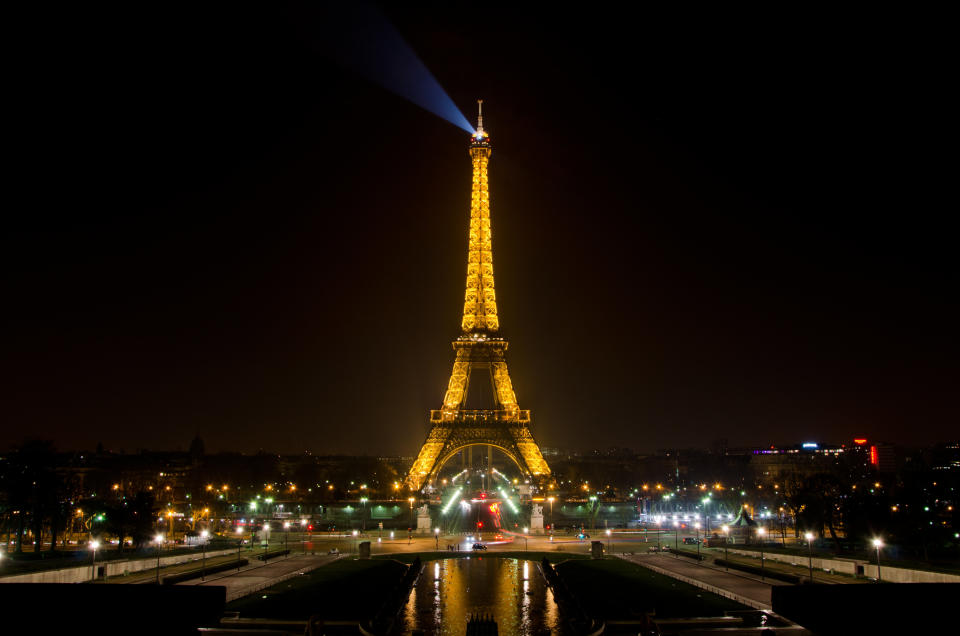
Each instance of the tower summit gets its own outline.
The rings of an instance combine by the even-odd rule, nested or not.
[[[482,100],[478,100],[478,127],[471,137],[469,152],[472,163],[472,180],[465,293],[460,335],[452,344],[455,354],[454,365],[441,408],[430,412],[431,429],[405,481],[409,489],[418,490],[430,485],[446,462],[460,452],[476,446],[487,446],[490,459],[494,447],[507,455],[525,476],[543,480],[549,477],[550,470],[529,430],[530,412],[519,408],[505,359],[508,342],[500,336],[494,283],[488,169],[491,153],[490,138],[483,126]],[[491,395],[482,408],[465,407],[472,380],[475,393]],[[485,381],[491,390],[483,391]]]

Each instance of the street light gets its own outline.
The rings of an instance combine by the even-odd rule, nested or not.
[[[679,558],[678,549],[679,524],[679,522],[674,518],[673,524],[674,528],[675,542],[675,558]]]
[[[353,529],[352,534],[353,538],[354,536],[355,546],[355,552],[358,552],[358,541],[357,537],[358,535],[358,531]]]
[[[360,500],[362,507],[362,512],[361,516],[362,524],[362,529],[365,530],[365,505],[368,500],[368,497],[361,497]]]
[[[288,533],[290,525],[290,521],[286,521],[283,523],[284,535],[284,550],[288,553],[285,557],[289,558],[288,543]]]
[[[264,551],[264,566],[268,565],[266,556],[268,551],[269,546],[270,526],[269,522],[264,522],[262,530],[263,543]]]
[[[700,526],[699,521],[694,523],[696,535],[697,553],[698,560],[698,564],[701,564],[700,557],[700,550],[701,552],[699,532]]]
[[[658,530],[657,534],[658,544],[657,548],[658,554],[661,552],[661,518],[659,514],[655,518],[655,522],[657,526]]]
[[[92,580],[96,581],[96,566],[95,564],[96,552],[100,545],[98,541],[94,540],[90,541],[89,545],[92,551]]]
[[[759,537],[760,548],[761,562],[761,580],[764,581],[764,554],[763,550],[764,544],[764,537],[766,533],[766,529],[762,526],[757,528],[757,534]]]
[[[236,530],[237,534],[239,535],[238,540],[238,555],[237,559],[238,565],[238,573],[240,570],[240,560],[241,548],[243,540],[243,526],[238,526]]]
[[[547,499],[550,505],[550,525],[551,537],[554,530],[553,507],[553,502],[555,501],[555,497],[549,496]]]
[[[527,551],[528,547],[528,538],[529,528],[524,526],[525,551]]]
[[[880,550],[883,546],[883,541],[878,538],[874,538],[872,542],[876,549],[877,557],[877,582],[880,583],[881,581],[880,552]]]
[[[813,532],[806,532],[804,536],[808,543],[808,559],[809,573],[811,584],[813,581],[812,556],[812,541],[814,537]]]
[[[205,579],[205,567],[206,569],[205,557],[207,537],[210,535],[207,529],[201,531],[200,536],[201,540],[202,554],[202,559],[201,580],[204,581]]]
[[[440,528],[435,528],[434,531],[435,535],[436,549],[439,550],[439,536]]]
[[[608,552],[610,551],[611,541],[611,529],[606,529],[605,533],[607,537],[607,548]]]
[[[303,536],[305,530],[307,525],[307,519],[304,518],[300,520],[301,530],[301,539],[302,551],[305,556],[305,548],[306,542]]]
[[[157,563],[156,578],[156,582],[159,586],[160,580],[160,571],[161,549],[164,538],[163,534],[159,533],[153,538],[157,545]]]
[[[727,558],[728,560],[728,547],[729,527],[725,524],[721,527],[724,534],[724,552],[725,570],[728,571]]]

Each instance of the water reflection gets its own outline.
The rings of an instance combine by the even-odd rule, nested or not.
[[[457,558],[427,563],[423,574],[410,595],[406,608],[402,633],[420,630],[426,634],[464,634],[467,618],[472,614],[489,614],[496,620],[501,634],[563,634],[559,613],[551,592],[538,572],[536,563],[524,560],[483,557]]]

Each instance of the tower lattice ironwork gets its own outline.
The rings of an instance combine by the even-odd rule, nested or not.
[[[412,490],[419,490],[432,482],[443,465],[458,453],[472,446],[495,447],[504,453],[527,475],[540,480],[550,477],[550,469],[530,431],[530,411],[519,408],[505,358],[508,341],[499,335],[500,326],[497,310],[493,270],[488,171],[491,149],[489,135],[484,131],[481,99],[477,130],[471,138],[470,151],[473,169],[466,284],[460,336],[452,343],[455,354],[454,365],[441,408],[430,412],[431,429],[405,481],[405,485]],[[489,379],[492,389],[491,408],[466,408],[469,385]]]

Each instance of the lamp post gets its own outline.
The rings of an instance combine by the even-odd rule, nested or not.
[[[703,510],[703,514],[705,522],[705,530],[704,537],[706,537],[709,532],[709,516],[707,512],[707,507],[711,500],[708,496],[702,499]]]
[[[288,541],[288,533],[290,525],[290,521],[286,521],[283,523],[284,533],[284,549],[287,553],[286,557],[289,558]]]
[[[606,529],[605,533],[607,537],[607,549],[608,553],[610,551],[611,543],[611,529]]]
[[[358,552],[358,541],[357,536],[358,538],[358,531],[353,529],[352,534],[352,535],[354,539],[355,548],[355,552]]]
[[[766,529],[762,526],[757,528],[757,534],[759,538],[760,551],[761,559],[761,580],[764,581],[764,554],[763,550],[764,544],[764,538],[766,533]]]
[[[673,523],[674,528],[675,542],[675,558],[679,558],[678,549],[679,522],[675,519]]]
[[[804,536],[808,543],[808,561],[809,573],[811,584],[813,581],[812,556],[812,541],[814,537],[813,533],[807,531]]]
[[[553,505],[553,503],[555,500],[555,496],[549,496],[547,499],[550,506],[550,529],[551,541],[554,531]]]
[[[435,544],[436,542],[435,549],[439,551],[439,536],[440,528],[436,528],[434,529],[435,537]]]
[[[241,548],[243,540],[243,526],[238,526],[236,530],[238,537],[238,555],[237,559],[238,567],[238,573],[240,570],[240,560]]]
[[[525,550],[526,552],[528,549],[528,539],[529,527],[524,527]]]
[[[876,550],[877,558],[877,582],[880,583],[881,581],[880,550],[883,546],[883,542],[880,538],[875,538],[872,542]]]
[[[270,526],[269,522],[264,522],[262,529],[263,544],[264,550],[264,566],[268,565],[266,556],[269,548],[269,544]]]
[[[362,518],[362,530],[365,530],[365,505],[368,500],[368,497],[361,497],[360,500],[362,507],[361,520]]]
[[[157,545],[157,561],[156,578],[156,582],[159,586],[160,580],[160,568],[161,552],[162,544],[164,539],[164,535],[158,533],[154,539]]]
[[[96,581],[96,566],[95,562],[96,556],[96,552],[100,545],[98,541],[94,540],[90,541],[89,545],[92,551],[92,580]]]
[[[659,515],[655,517],[655,521],[658,530],[657,534],[658,544],[657,548],[658,554],[661,552],[661,519]]]
[[[306,542],[303,537],[304,531],[307,525],[307,519],[300,519],[301,531],[301,539],[302,551],[305,556],[305,548]]]
[[[725,570],[728,571],[728,566],[727,562],[728,556],[728,549],[729,527],[725,524],[721,527],[724,534],[724,552]]]
[[[697,552],[698,564],[701,564],[700,557],[700,539],[699,534],[700,524],[698,520],[694,525],[695,527],[696,536]]]
[[[201,580],[204,581],[205,579],[205,573],[206,563],[205,557],[207,537],[210,535],[207,529],[201,531],[200,535],[201,539],[202,553],[202,561]]]
[[[409,508],[410,506],[411,522],[411,529],[413,524],[414,519],[413,514],[413,505],[416,499],[412,496],[408,498]]]

